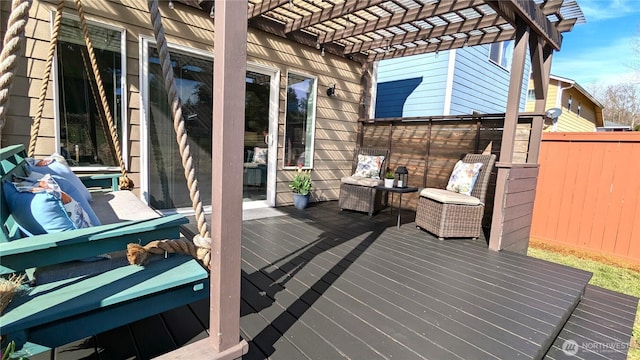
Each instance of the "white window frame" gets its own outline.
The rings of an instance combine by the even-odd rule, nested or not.
[[[488,57],[489,61],[506,70],[506,71],[510,71],[511,66],[513,59],[513,40],[505,40],[507,41],[498,42],[490,44]],[[493,59],[492,55],[494,47],[498,47],[497,50],[498,59]],[[503,58],[505,63],[503,65]]]
[[[288,100],[287,91],[289,84],[289,74],[292,74],[313,79],[314,82],[313,87],[313,106],[311,110],[311,145],[310,143],[311,155],[305,154],[305,158],[310,156],[309,166],[303,166],[302,169],[313,169],[314,165],[315,149],[315,141],[316,119],[317,107],[318,85],[318,77],[299,71],[288,69],[286,72],[285,89],[284,122],[283,147],[286,147],[287,133],[287,116]],[[295,165],[291,166],[286,166],[286,149],[283,148],[283,159],[282,161],[283,169],[288,170],[299,168]]]
[[[121,99],[122,113],[120,128],[122,132],[122,137],[119,141],[121,148],[122,157],[126,168],[129,169],[128,158],[129,150],[127,146],[129,136],[128,131],[128,97],[127,74],[126,33],[126,29],[122,27],[90,19],[87,19],[87,24],[89,24],[111,30],[121,32],[120,46],[121,56],[121,74],[122,94]],[[57,153],[61,147],[60,129],[61,130],[60,108],[58,99],[60,99],[58,76],[58,57],[56,50],[52,65],[52,69],[54,101],[54,126],[55,138],[54,142]],[[73,166],[71,170],[82,172],[95,172],[118,171],[121,169],[116,166]],[[50,30],[53,34],[53,26],[56,11],[52,10],[50,13]],[[70,14],[63,14],[63,18],[79,21],[80,17]]]

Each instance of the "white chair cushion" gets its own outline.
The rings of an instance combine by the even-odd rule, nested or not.
[[[376,186],[383,185],[384,181],[380,179],[376,179],[367,177],[357,176],[349,176],[347,177],[342,177],[341,179],[341,183],[370,187],[374,187]]]
[[[481,203],[479,199],[475,197],[454,192],[443,189],[431,188],[425,188],[420,192],[420,196],[432,199],[439,202],[449,204],[472,205],[480,205]]]

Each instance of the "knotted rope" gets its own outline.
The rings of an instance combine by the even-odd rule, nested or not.
[[[62,20],[62,13],[64,6],[64,0],[59,0],[56,10],[51,37],[46,60],[44,73],[42,77],[41,89],[39,94],[37,111],[31,126],[30,140],[28,148],[28,156],[33,158],[36,147],[36,142],[38,137],[42,116],[44,110],[46,97],[52,65]]]
[[[183,240],[169,240],[155,241],[143,246],[132,244],[128,244],[128,256],[130,263],[138,263],[138,259],[145,261],[149,254],[169,252],[187,253],[202,261],[208,268],[210,264],[210,256],[211,240],[208,230],[199,191],[198,184],[189,145],[182,112],[181,102],[177,92],[173,70],[162,23],[157,0],[148,0],[148,5],[154,33],[164,79],[164,86],[171,104],[174,129],[180,152],[184,174],[189,189],[189,193],[197,222],[199,234],[194,235],[193,243]]]
[[[17,56],[24,42],[26,25],[29,15],[29,10],[31,6],[31,0],[12,0],[12,9],[8,20],[6,32],[3,41],[3,46],[0,52],[0,132],[4,125],[8,108],[9,92],[14,76],[14,71],[17,61]]]
[[[90,63],[93,71],[104,113],[108,123],[109,129],[122,175],[119,180],[119,188],[122,190],[130,190],[134,188],[134,184],[132,180],[128,178],[127,171],[123,160],[117,132],[111,112],[109,108],[107,99],[99,69],[90,37],[88,28],[81,0],[75,0],[85,42],[89,56]]]
[[[131,243],[127,245],[127,259],[131,265],[143,265],[147,263],[152,254],[177,253],[187,254],[197,259],[208,265],[210,262],[210,248],[201,247],[199,244],[189,241],[180,239],[182,240],[161,240],[153,241],[144,246],[137,244]]]

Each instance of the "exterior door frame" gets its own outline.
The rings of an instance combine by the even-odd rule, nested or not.
[[[267,199],[263,201],[243,202],[243,209],[266,207],[276,207],[276,189],[277,167],[277,159],[278,141],[279,135],[278,131],[279,111],[280,77],[280,70],[277,68],[255,63],[248,62],[246,70],[270,76],[269,113],[269,119],[267,163]]]

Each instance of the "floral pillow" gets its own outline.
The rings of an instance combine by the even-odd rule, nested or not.
[[[358,176],[362,177],[379,179],[380,170],[384,161],[385,156],[379,156],[363,155],[359,154],[358,157],[358,163],[355,171],[353,176]]]
[[[254,149],[253,158],[253,162],[259,164],[266,164],[267,162],[267,156],[268,150],[267,148],[255,147]]]
[[[453,170],[446,188],[447,190],[470,196],[483,163],[466,163],[461,160],[459,160],[456,164]]]
[[[12,182],[4,182],[3,187],[3,192],[9,208],[17,223],[28,236],[49,233],[53,233],[92,226],[90,219],[80,204],[67,194],[63,192],[53,178],[48,174],[37,182],[26,181]]]

